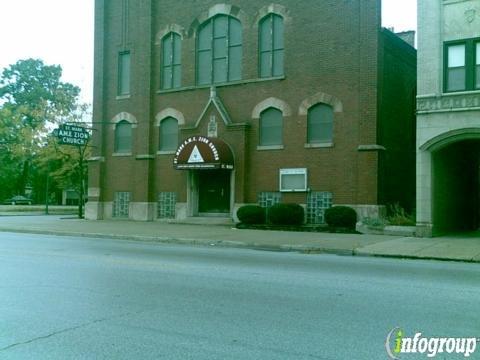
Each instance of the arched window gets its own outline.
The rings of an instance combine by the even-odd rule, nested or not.
[[[132,124],[125,120],[122,120],[116,124],[115,129],[115,136],[114,153],[130,153],[132,150]]]
[[[160,122],[159,131],[159,151],[176,151],[178,144],[178,121],[172,117],[168,117]]]
[[[199,85],[225,82],[237,80],[241,80],[242,50],[242,27],[240,21],[232,17],[224,15],[218,15],[204,22],[199,29],[197,43],[197,81]]]
[[[331,142],[333,137],[333,108],[329,105],[321,103],[309,108],[307,118],[307,139],[308,143],[318,143]]]
[[[284,31],[283,18],[280,16],[272,13],[266,16],[260,21],[259,28],[259,57],[260,77],[265,77],[280,76],[284,75]]]
[[[261,146],[282,145],[283,143],[283,115],[281,111],[275,108],[269,108],[260,113],[260,137],[259,141]]]
[[[181,38],[179,34],[171,32],[162,38],[162,50],[161,79],[162,89],[166,89],[177,88],[181,86]]]

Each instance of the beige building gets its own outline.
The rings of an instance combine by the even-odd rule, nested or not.
[[[418,0],[418,74],[417,119],[417,236],[430,236],[452,231],[473,230],[480,228],[480,188],[479,184],[480,162],[480,0]]]

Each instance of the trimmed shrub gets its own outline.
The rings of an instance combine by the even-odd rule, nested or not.
[[[276,204],[269,208],[267,212],[268,222],[275,225],[302,225],[304,221],[304,211],[303,207],[297,204],[291,203],[280,203]]]
[[[355,229],[357,219],[357,215],[354,209],[350,207],[346,206],[335,206],[330,208],[325,211],[325,219],[328,225],[333,228],[342,228]]]
[[[264,224],[266,219],[266,214],[265,209],[257,205],[247,205],[240,207],[237,211],[237,216],[241,223],[248,224]]]

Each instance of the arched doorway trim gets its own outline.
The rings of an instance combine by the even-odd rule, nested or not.
[[[420,150],[433,152],[439,150],[444,147],[450,144],[465,140],[480,139],[480,128],[465,128],[461,129],[457,129],[446,132],[439,135],[429,140],[420,146]]]

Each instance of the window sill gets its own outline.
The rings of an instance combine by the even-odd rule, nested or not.
[[[174,150],[160,150],[162,151],[157,151],[157,155],[170,155],[175,154],[176,151]]]
[[[279,192],[284,193],[304,193],[308,192],[308,189],[292,189],[294,190],[286,189],[280,189]]]
[[[334,146],[333,142],[325,142],[321,143],[307,143],[303,146],[306,148],[330,148],[334,147]]]
[[[129,99],[131,97],[130,94],[126,94],[128,95],[118,95],[116,96],[116,100],[120,100]]]
[[[257,146],[256,150],[260,151],[277,150],[283,150],[284,148],[284,146],[282,145],[270,145],[268,146]]]
[[[132,156],[132,155],[131,151],[130,153],[112,153],[112,157],[127,157]]]
[[[471,90],[450,91],[444,91],[442,94],[442,96],[449,96],[454,95],[458,96],[476,94],[480,94],[480,89],[473,89]]]
[[[280,80],[284,80],[286,79],[285,75],[281,76],[265,78],[258,78],[242,80],[220,83],[205,84],[199,85],[189,86],[171,89],[163,89],[157,90],[157,94],[165,94],[179,92],[184,91],[188,91],[200,89],[208,89],[212,87],[218,87],[216,88],[222,87],[240,85],[273,81]]]
[[[138,160],[152,160],[154,159],[154,155],[146,154],[142,154],[144,155],[138,155],[135,157],[137,161]]]

